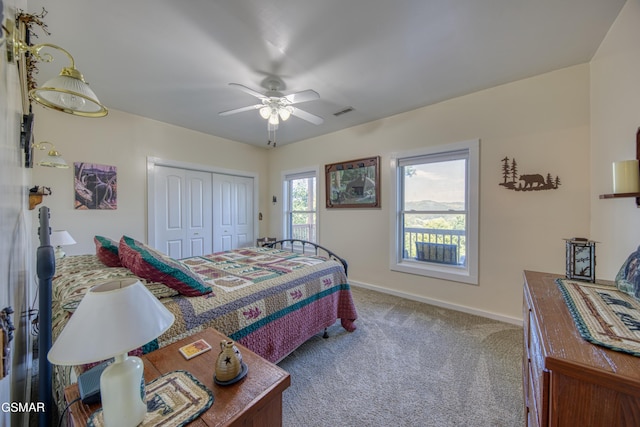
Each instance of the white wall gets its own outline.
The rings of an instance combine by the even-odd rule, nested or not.
[[[35,129],[36,141],[51,141],[70,165],[70,169],[58,169],[34,166],[34,184],[52,186],[52,195],[45,197],[44,201],[51,209],[51,224],[54,229],[67,229],[78,243],[64,248],[65,252],[70,255],[96,252],[92,237],[98,234],[117,239],[124,234],[147,242],[147,158],[151,157],[207,166],[256,173],[260,184],[260,195],[266,195],[267,153],[265,149],[230,141],[134,115],[113,110],[105,118],[84,118],[61,113],[37,106],[35,110]],[[89,162],[116,166],[118,177],[118,210],[74,210],[73,171],[73,162]],[[259,209],[263,211],[267,201],[262,197],[259,202]],[[44,152],[35,152],[36,163],[44,156]]]
[[[592,181],[591,195],[592,205],[591,232],[593,239],[600,242],[596,247],[597,265],[596,274],[603,278],[613,279],[625,260],[640,244],[640,211],[633,198],[599,200],[598,195],[612,192],[612,161],[636,158],[636,133],[640,124],[640,0],[628,0],[591,62],[591,159]]]
[[[34,253],[29,236],[32,221],[37,221],[37,214],[27,209],[27,192],[31,171],[23,167],[23,158],[20,148],[20,126],[22,115],[22,105],[17,67],[16,63],[7,63],[6,46],[3,29],[0,35],[0,276],[0,310],[8,306],[14,308],[13,321],[16,328],[11,346],[10,374],[0,381],[0,403],[15,401],[26,401],[31,383],[29,377],[31,363],[29,347],[30,319],[22,316],[28,309],[33,297],[32,290],[35,285],[34,274],[31,257]],[[15,19],[16,9],[26,10],[26,2],[19,0],[5,0],[0,6],[4,6],[2,11],[3,23]],[[11,414],[0,411],[0,426],[19,425],[24,414]]]
[[[352,282],[384,288],[389,291],[409,294],[416,298],[479,311],[484,314],[517,322],[521,320],[522,288],[522,270],[528,269],[561,273],[565,272],[564,237],[585,236],[589,234],[589,67],[585,64],[519,81],[299,143],[279,147],[270,152],[270,188],[281,201],[280,171],[295,169],[309,165],[318,165],[322,171],[325,164],[378,155],[382,157],[381,209],[327,210],[321,201],[319,214],[320,242],[345,257],[350,263],[349,275]],[[390,210],[392,206],[389,197],[390,173],[389,160],[392,152],[474,139],[481,139],[480,225],[480,285],[476,286],[389,271]],[[562,184],[558,190],[531,192],[515,192],[501,188],[501,159],[506,156],[517,159],[521,173],[549,173],[560,176]],[[281,202],[270,206],[269,235],[281,236]],[[324,177],[321,177],[321,196],[325,192]]]

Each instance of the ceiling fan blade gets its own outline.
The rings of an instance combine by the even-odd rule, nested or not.
[[[292,108],[292,110],[291,114],[297,117],[307,121],[314,124],[319,125],[323,123],[324,122],[323,118],[320,117],[300,109],[295,107],[290,107]]]
[[[234,83],[229,83],[230,86],[232,86],[236,87],[242,91],[255,97],[261,99],[265,98],[265,95],[245,86],[240,84]]]
[[[318,99],[320,98],[319,94],[315,91],[310,89],[288,95],[283,98],[287,99],[291,104],[305,102]]]
[[[255,104],[257,105],[253,105],[234,109],[230,110],[223,111],[218,114],[221,116],[226,116],[246,111],[258,109],[264,106],[263,104]]]

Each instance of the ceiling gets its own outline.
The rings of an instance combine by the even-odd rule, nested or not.
[[[218,112],[259,103],[256,98],[227,84],[234,82],[264,93],[263,83],[270,76],[280,77],[285,83],[284,95],[308,89],[318,91],[320,99],[295,105],[325,119],[320,126],[292,117],[278,127],[276,138],[278,146],[300,141],[523,78],[590,61],[626,0],[220,0],[114,0],[104,1],[66,0],[62,1],[28,0],[29,13],[49,12],[44,19],[51,36],[42,33],[33,43],[55,43],[67,49],[74,57],[77,66],[100,99],[107,107],[217,136],[267,148],[268,135],[266,122],[255,109],[222,118]],[[67,59],[53,51],[56,65],[40,63],[37,79],[41,83],[57,74]],[[333,115],[349,106],[354,111],[338,116]]]

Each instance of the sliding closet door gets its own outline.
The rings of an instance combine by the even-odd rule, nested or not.
[[[213,195],[214,205],[213,210],[214,226],[214,239],[213,248],[214,252],[233,249],[248,246],[254,246],[253,237],[253,178],[213,173],[212,177],[213,181]]]
[[[208,254],[212,252],[213,231],[212,212],[212,188],[211,173],[161,166],[156,166],[155,218],[155,247],[159,250],[173,258],[177,259]]]

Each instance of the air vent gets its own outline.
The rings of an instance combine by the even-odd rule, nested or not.
[[[354,108],[350,106],[345,108],[344,109],[334,113],[332,114],[337,117],[350,112],[354,110]]]

